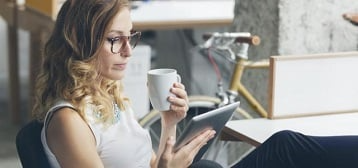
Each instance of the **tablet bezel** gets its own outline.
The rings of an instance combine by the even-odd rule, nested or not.
[[[175,152],[183,146],[188,143],[194,138],[206,130],[211,129],[215,130],[216,132],[215,136],[213,139],[220,134],[221,131],[225,125],[231,118],[233,116],[233,112],[239,107],[240,102],[236,102],[231,104],[223,106],[202,114],[196,116],[191,119],[188,123],[183,132],[178,138],[174,146],[174,150]]]

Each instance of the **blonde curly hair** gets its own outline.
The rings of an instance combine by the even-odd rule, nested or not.
[[[100,121],[107,123],[111,122],[114,116],[113,111],[113,103],[116,102],[121,110],[125,110],[124,102],[128,100],[122,96],[122,87],[120,81],[109,80],[101,77],[98,71],[100,65],[98,59],[99,53],[99,49],[104,45],[105,35],[109,28],[115,15],[124,8],[129,8],[129,2],[126,0],[67,0],[63,5],[57,17],[54,29],[50,37],[45,46],[43,54],[44,58],[41,72],[37,75],[34,105],[32,112],[34,117],[39,121],[43,121],[48,110],[59,100],[64,100],[69,102],[74,106],[76,111],[85,119],[85,109],[88,104],[93,105],[100,116]]]

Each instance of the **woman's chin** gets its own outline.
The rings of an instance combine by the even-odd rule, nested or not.
[[[111,74],[113,75],[109,75],[103,76],[106,78],[112,80],[122,80],[124,78],[124,74]]]

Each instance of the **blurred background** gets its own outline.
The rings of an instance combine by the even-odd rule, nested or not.
[[[163,8],[156,8],[156,12],[148,12],[143,14],[149,16],[156,15],[155,18],[174,16],[179,18],[185,15],[194,17],[205,15],[213,17],[219,16],[223,13],[230,13],[226,16],[229,21],[221,24],[195,25],[190,25],[159,28],[158,27],[142,28],[143,34],[141,45],[146,46],[138,54],[147,56],[146,62],[139,60],[138,65],[148,65],[145,69],[141,69],[141,74],[149,68],[163,67],[176,68],[182,76],[184,84],[187,86],[189,94],[195,94],[214,95],[216,86],[215,77],[211,74],[200,74],[207,78],[212,78],[213,82],[204,84],[197,78],[195,72],[200,71],[204,68],[211,69],[209,63],[204,61],[197,48],[198,44],[202,43],[201,35],[206,32],[223,32],[227,31],[242,32],[249,32],[260,37],[262,42],[259,46],[251,48],[249,52],[251,59],[267,58],[272,55],[282,55],[316,53],[348,51],[356,51],[358,47],[358,28],[349,23],[342,18],[342,14],[348,12],[358,13],[358,0],[303,0],[299,1],[291,0],[270,0],[266,1],[244,0],[198,0],[194,1],[186,0],[169,1],[177,4],[173,5],[190,8],[192,13],[176,11],[166,12],[169,7]],[[10,76],[16,74],[9,74],[9,49],[8,36],[9,29],[6,17],[10,16],[6,7],[11,0],[0,0],[0,133],[0,168],[21,167],[15,148],[15,136],[19,128],[29,120],[30,98],[29,94],[30,50],[34,43],[33,39],[40,38],[47,39],[39,34],[33,34],[28,30],[18,27],[18,72],[19,110],[16,120],[10,109]],[[267,86],[262,84],[267,78],[267,74],[260,72],[252,72],[247,75],[245,80],[250,88],[261,101],[266,102]],[[140,3],[133,10],[135,17],[140,17],[140,10],[146,8],[144,6],[156,1],[136,1]],[[210,2],[221,4],[228,1],[231,5],[223,9],[218,9],[220,5],[210,9]],[[147,113],[145,109],[138,115],[138,119]],[[139,103],[148,105],[148,101],[141,99]],[[18,4],[24,5],[26,0],[18,0]],[[135,93],[132,99],[142,95]],[[157,0],[157,4],[166,2]],[[231,65],[227,65],[228,72]],[[142,79],[144,74],[138,75]]]

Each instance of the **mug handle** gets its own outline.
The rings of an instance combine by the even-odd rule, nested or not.
[[[177,76],[177,82],[181,83],[181,77],[178,73]]]

